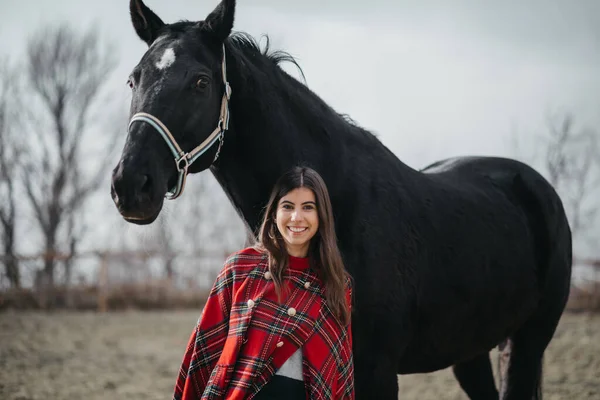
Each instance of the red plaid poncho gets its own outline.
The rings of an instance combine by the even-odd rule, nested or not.
[[[264,275],[267,270],[267,256],[252,248],[247,248],[230,256],[215,282],[197,325],[189,341],[180,370],[174,393],[174,400],[215,399],[252,399],[291,355],[299,348],[303,347],[303,374],[308,399],[354,399],[352,340],[350,327],[342,327],[333,316],[326,304],[318,277],[309,269],[303,271],[289,270],[285,282],[290,290],[284,304],[279,304],[273,290],[264,290],[273,283]],[[346,298],[350,301],[351,291],[349,285]]]

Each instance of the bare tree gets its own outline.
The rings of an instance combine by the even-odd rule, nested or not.
[[[245,234],[244,224],[234,209],[216,180],[210,174],[204,174],[191,178],[189,184],[189,196],[186,201],[181,203],[175,211],[179,220],[179,229],[175,224],[172,235],[178,233],[182,236],[179,248],[193,254],[200,255],[204,253],[208,255],[231,252],[244,246]],[[215,262],[214,267],[210,267],[211,271],[207,271],[211,279],[217,275],[223,263]]]
[[[155,246],[162,256],[164,277],[170,282],[172,283],[174,276],[175,263],[177,250],[175,240],[171,233],[171,229],[162,226],[158,228],[153,241]]]
[[[563,202],[573,235],[575,258],[599,257],[597,242],[600,240],[598,228],[600,205],[600,139],[600,129],[592,129],[584,126],[569,112],[560,112],[546,115],[546,128],[541,134],[529,136],[519,134],[514,129],[511,140],[512,155],[535,166],[543,173],[559,194]],[[534,140],[527,144],[527,139]]]
[[[17,170],[19,166],[21,151],[15,132],[16,125],[15,112],[18,108],[19,98],[15,82],[17,78],[15,71],[9,66],[8,61],[5,59],[0,61],[0,225],[0,237],[2,244],[2,261],[5,267],[5,273],[9,283],[13,287],[19,287],[21,282],[19,267],[19,262],[16,255],[16,236],[17,232],[16,201],[15,193],[17,180]]]
[[[563,202],[571,228],[576,256],[586,242],[598,242],[598,232],[591,229],[597,226],[597,218],[600,207],[600,140],[600,131],[578,127],[575,123],[575,117],[570,113],[561,113],[547,116],[546,121],[547,128],[542,134],[534,136],[535,143],[528,143],[530,146],[520,146],[526,138],[513,129],[511,141],[513,156],[538,167],[559,194]],[[507,339],[499,347],[497,366],[499,385],[501,393],[506,390],[506,377],[512,345],[511,339]],[[589,248],[596,252],[598,247],[596,243]]]
[[[187,178],[186,195],[174,202],[167,203],[158,224],[153,225],[149,234],[143,244],[145,250],[155,250],[161,253],[163,262],[162,267],[164,276],[172,282],[177,277],[178,273],[196,277],[203,275],[210,279],[217,274],[226,253],[231,252],[244,245],[244,232],[243,223],[226,198],[225,194],[214,179],[207,172]],[[207,261],[211,257],[217,258],[214,263],[209,263],[210,267],[203,267],[197,261]],[[192,258],[197,262],[190,262]]]
[[[101,126],[94,119],[93,106],[97,104],[104,115],[110,112],[109,104],[100,104],[103,87],[116,64],[112,46],[104,45],[97,30],[90,30],[81,35],[66,24],[43,27],[29,39],[26,60],[27,83],[33,96],[26,120],[30,123],[27,130],[27,155],[23,176],[24,188],[31,206],[36,224],[41,232],[45,257],[42,277],[48,286],[53,286],[55,278],[55,255],[62,251],[70,254],[65,263],[65,278],[70,280],[72,259],[85,232],[85,226],[79,223],[82,209],[86,201],[98,188],[106,174],[116,144],[118,127]],[[94,146],[95,153],[85,158],[85,145]]]
[[[545,145],[545,167],[548,172],[548,178],[551,183],[561,195],[568,214],[573,235],[577,239],[582,239],[581,236],[587,235],[589,230],[594,224],[600,204],[597,200],[600,195],[600,169],[596,162],[600,149],[598,131],[587,129],[576,129],[573,116],[568,113],[558,117],[548,117],[548,132],[543,138]]]

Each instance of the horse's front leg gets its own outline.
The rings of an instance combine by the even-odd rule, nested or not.
[[[360,317],[353,321],[354,329],[354,336],[355,395],[357,400],[379,399],[384,400],[398,400],[398,380],[397,375],[398,361],[406,349],[409,337],[409,330],[407,326],[404,330],[400,328],[402,319],[397,314],[395,319],[370,319],[366,316],[367,320],[361,321]]]
[[[355,360],[355,399],[360,400],[378,399],[387,400],[394,400],[398,399],[398,383],[395,365],[393,361],[387,355],[383,354],[372,353],[371,356],[357,354]]]

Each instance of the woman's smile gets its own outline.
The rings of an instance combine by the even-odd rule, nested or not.
[[[281,235],[285,242],[287,251],[291,255],[299,257],[306,257],[311,240],[318,230],[319,225],[319,221],[315,196],[312,190],[302,187],[291,191],[280,199],[276,214],[276,225]]]

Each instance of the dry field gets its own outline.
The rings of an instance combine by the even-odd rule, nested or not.
[[[0,400],[73,399],[103,400],[108,399],[169,399],[185,344],[199,313],[190,311],[144,312],[130,312],[104,314],[60,312],[53,314],[7,312],[0,314]],[[600,399],[600,315],[567,314],[563,318],[552,343],[546,354],[544,384],[545,399]],[[435,373],[400,377],[400,399],[447,399],[452,400],[465,399],[449,369]]]

